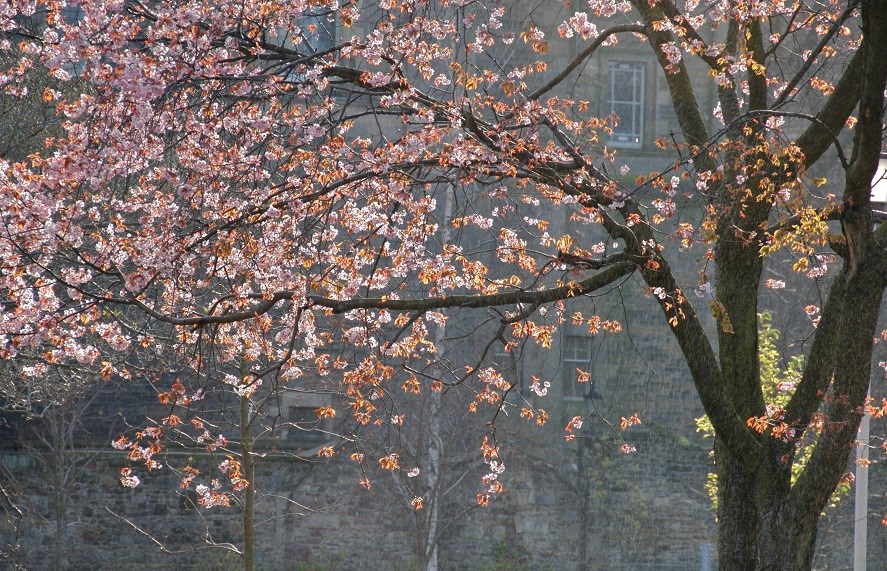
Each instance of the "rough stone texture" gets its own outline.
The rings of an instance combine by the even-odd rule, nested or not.
[[[287,569],[299,562],[303,568],[376,569],[408,569],[412,558],[411,516],[406,508],[393,509],[391,499],[384,490],[366,493],[355,485],[352,470],[337,463],[309,465],[303,462],[268,461],[262,469],[258,489],[305,503],[314,513],[299,515],[309,510],[288,508],[283,499],[260,503],[263,513],[277,517],[259,529],[258,569]],[[148,478],[140,489],[126,491],[117,484],[118,460],[103,458],[95,461],[83,484],[73,490],[65,547],[68,569],[118,569],[128,562],[140,568],[198,568],[205,563],[223,561],[222,552],[191,551],[205,534],[217,542],[239,542],[239,516],[236,509],[194,509],[184,496],[173,493],[177,481],[167,474]],[[580,532],[575,493],[555,468],[542,460],[515,468],[506,481],[509,491],[489,509],[476,509],[455,521],[440,543],[440,556],[443,569],[494,568],[503,563],[520,563],[530,568],[577,569]],[[622,462],[611,459],[592,472],[595,537],[588,538],[602,548],[592,568],[682,568],[687,550],[710,534],[711,523],[697,521],[692,511],[707,515],[704,497],[691,504],[677,481],[667,489],[645,492],[634,482],[635,472],[647,470],[642,461]],[[51,564],[52,529],[28,522],[21,559],[32,569],[45,569]],[[461,512],[470,505],[470,485],[447,505],[444,514]],[[148,540],[110,512],[122,515],[160,541],[172,554],[163,554]],[[46,498],[34,502],[41,513],[52,513]],[[39,498],[40,482],[30,482],[29,491]]]
[[[613,454],[616,441],[609,435],[594,436],[563,455],[565,466],[553,465],[544,447],[529,447],[512,456],[506,478],[507,491],[487,509],[473,509],[453,519],[470,507],[476,479],[471,478],[445,502],[443,521],[451,523],[440,544],[441,569],[699,569],[701,546],[713,545],[714,523],[703,488],[707,451],[697,443],[678,443],[653,429],[638,431],[633,440],[639,451],[632,455]],[[356,485],[354,468],[345,462],[313,464],[299,461],[271,459],[261,465],[258,489],[280,497],[260,500],[260,520],[271,519],[259,527],[258,569],[409,569],[413,560],[413,527],[410,510],[381,485],[367,493]],[[201,550],[203,537],[238,545],[240,523],[238,509],[195,509],[186,497],[175,492],[177,480],[167,471],[148,478],[138,490],[126,490],[117,483],[120,457],[96,458],[81,483],[72,489],[64,547],[67,570],[112,570],[130,566],[137,569],[237,569],[237,561],[219,550]],[[852,501],[845,500],[824,518],[817,569],[849,569],[852,543]],[[19,560],[30,569],[50,569],[53,540],[51,528],[34,519],[26,521]],[[590,484],[587,536],[583,539],[576,466],[568,461],[582,445]],[[877,558],[887,547],[877,514],[887,509],[879,496],[872,507],[870,557]],[[53,508],[41,480],[31,480],[26,487],[38,512],[50,519]],[[25,482],[27,473],[39,473],[37,465],[9,452],[4,459]],[[164,553],[111,511],[154,535],[171,553]],[[886,472],[875,464],[873,489],[883,489]],[[5,545],[10,538],[11,529],[4,520],[0,535]],[[587,540],[588,562],[580,562],[580,543]],[[290,505],[287,500],[301,502],[303,508]]]

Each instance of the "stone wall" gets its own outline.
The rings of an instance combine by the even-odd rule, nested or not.
[[[440,543],[441,569],[640,569],[684,569],[688,557],[698,557],[699,543],[711,542],[712,522],[706,499],[684,482],[706,454],[699,446],[688,446],[680,464],[669,467],[650,454],[616,457],[607,440],[582,442],[590,485],[586,568],[581,564],[582,518],[577,465],[552,465],[543,448],[512,455],[505,477],[506,492],[487,508],[472,508],[477,478],[468,478],[445,502],[441,525],[450,524]],[[270,520],[259,527],[258,569],[410,569],[414,559],[412,514],[382,483],[368,492],[357,486],[353,467],[344,462],[316,463],[271,457],[259,464],[260,520]],[[239,545],[240,521],[238,508],[195,508],[188,496],[177,492],[177,479],[166,470],[149,477],[135,490],[121,488],[118,479],[121,457],[103,455],[93,460],[79,483],[71,488],[64,546],[67,569],[108,569],[227,568],[224,550],[204,550],[203,538]],[[47,522],[33,518],[25,519],[19,559],[28,569],[50,569],[53,545],[52,502],[36,459],[9,452],[4,459],[32,499],[32,506]],[[651,475],[661,479],[660,486],[648,489],[642,482]],[[12,530],[8,523],[0,531],[3,542],[9,542]],[[151,534],[169,553],[162,550],[132,524]],[[657,445],[657,436],[644,436],[644,444]]]

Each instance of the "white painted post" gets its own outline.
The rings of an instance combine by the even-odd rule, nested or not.
[[[854,571],[865,571],[867,566],[867,507],[869,476],[869,472],[866,465],[869,455],[869,426],[870,416],[866,412],[861,421],[858,434],[857,455],[857,462],[855,471],[854,530]]]

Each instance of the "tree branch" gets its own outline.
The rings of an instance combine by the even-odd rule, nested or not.
[[[834,36],[844,23],[852,14],[859,4],[858,0],[851,1],[848,7],[840,16],[814,49],[793,78],[788,82],[780,95],[773,104],[773,107],[778,107],[784,104],[791,95],[797,85],[801,81],[822,51],[831,41]]]
[[[551,90],[567,77],[602,45],[606,39],[615,34],[629,32],[646,34],[646,30],[643,26],[636,24],[625,24],[611,27],[601,32],[591,44],[577,54],[569,64],[559,73],[545,84],[530,94],[526,97],[531,101],[535,100]]]
[[[786,407],[785,422],[802,432],[807,428],[813,413],[819,408],[834,371],[835,355],[837,348],[837,334],[844,309],[846,288],[840,275],[832,285],[813,339],[813,343],[800,381]]]
[[[633,262],[622,261],[593,276],[581,281],[547,290],[527,291],[515,291],[498,294],[484,295],[455,295],[435,298],[411,299],[362,298],[346,300],[338,300],[317,295],[311,295],[307,298],[316,305],[329,308],[337,314],[356,309],[388,309],[398,311],[427,311],[446,308],[477,308],[524,304],[545,304],[593,292],[629,274],[636,269]]]
[[[278,291],[265,298],[259,303],[246,310],[232,313],[225,313],[218,315],[208,315],[189,317],[173,317],[157,311],[138,299],[128,299],[110,300],[116,303],[135,306],[149,316],[162,322],[177,326],[189,326],[200,327],[212,324],[224,324],[245,321],[266,313],[283,300],[292,300],[296,294],[293,290]]]
[[[792,408],[786,411],[802,425],[820,402],[825,401],[826,420],[809,461],[793,487],[789,498],[792,521],[788,523],[793,532],[812,528],[843,473],[857,432],[870,382],[873,344],[887,279],[887,252],[878,244],[872,221],[869,193],[882,145],[883,127],[884,91],[887,80],[887,14],[882,3],[864,2],[862,6],[863,43],[854,60],[861,56],[863,69],[859,99],[859,119],[850,168],[847,173],[843,212],[841,219],[848,251],[844,266],[835,280],[801,385],[789,404]],[[827,397],[822,396],[830,381],[832,388]]]
[[[804,154],[804,166],[809,167],[816,162],[834,141],[855,108],[860,96],[860,89],[863,79],[863,51],[861,48],[850,61],[835,89],[816,116],[816,120],[796,139],[796,144]]]
[[[655,54],[660,65],[664,72],[674,109],[685,138],[691,145],[701,148],[705,143],[708,137],[706,126],[699,109],[697,100],[693,91],[692,82],[683,59],[678,63],[676,72],[670,71],[670,63],[660,47],[662,44],[674,41],[674,36],[669,32],[654,29],[653,22],[665,18],[659,9],[651,9],[649,4],[644,0],[633,0],[632,4],[642,15],[644,19],[648,41]],[[699,156],[700,162],[699,166],[704,170],[708,168],[706,155]]]

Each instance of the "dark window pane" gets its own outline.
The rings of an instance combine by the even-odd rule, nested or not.
[[[621,146],[640,147],[643,130],[644,80],[644,64],[635,62],[609,62],[608,67],[610,85],[608,101],[610,113],[619,116],[619,124],[615,127],[611,142]]]

